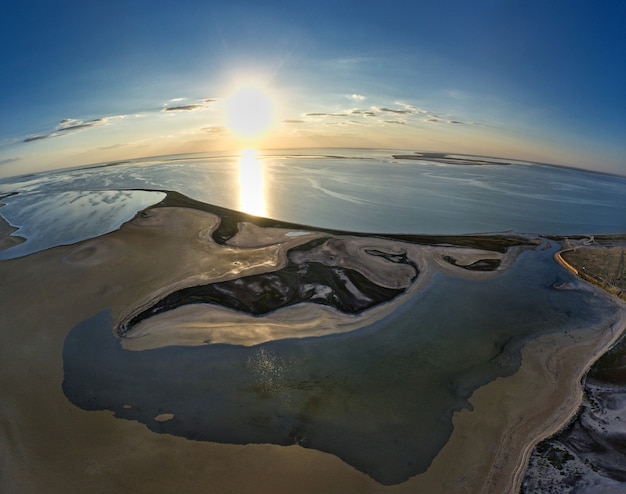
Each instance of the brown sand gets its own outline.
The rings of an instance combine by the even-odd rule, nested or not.
[[[17,236],[11,236],[17,229],[9,224],[0,214],[0,251],[4,250],[23,242],[25,240],[21,237]],[[0,208],[5,205],[0,202]]]
[[[437,271],[476,279],[494,276],[498,273],[469,271],[459,267],[486,258],[502,259],[504,267],[520,253],[514,248],[507,255],[476,249],[453,247],[446,248],[409,244],[376,238],[345,236],[334,236],[333,241],[320,248],[294,255],[304,260],[328,263],[330,257],[332,265],[356,270],[379,285],[395,289],[406,288],[406,293],[386,304],[379,305],[357,315],[345,314],[331,308],[314,304],[301,304],[277,310],[261,318],[227,309],[199,304],[181,307],[158,315],[141,322],[125,335],[123,346],[129,350],[144,350],[170,345],[203,345],[209,343],[224,343],[250,346],[281,338],[318,336],[355,330],[381,319],[429,283],[433,272]],[[202,247],[213,255],[206,256],[194,266],[193,271],[150,294],[142,301],[139,308],[119,315],[118,321],[127,320],[168,293],[184,287],[193,286],[199,282],[220,281],[242,273],[252,274],[284,266],[286,259],[283,253],[288,248],[325,235],[316,233],[290,236],[294,232],[278,228],[263,228],[247,223],[240,224],[240,232],[226,244],[234,249],[221,247],[213,242],[210,235],[217,224],[217,218],[210,215],[214,220],[197,235],[202,241]],[[380,250],[397,254],[404,254],[419,267],[419,277],[412,282],[415,272],[409,265],[388,262],[379,257],[368,255],[367,250]],[[246,272],[242,266],[236,273],[229,267],[234,257],[251,254],[267,248],[271,261],[265,261],[256,255],[248,261]],[[455,259],[460,266],[455,266],[444,260],[444,254]],[[159,224],[154,218],[141,221]],[[172,208],[169,213],[186,214]],[[217,266],[224,266],[225,272],[221,271]],[[159,217],[165,217],[165,213],[158,213]],[[90,255],[89,262],[96,256]]]
[[[499,379],[477,390],[471,399],[475,411],[455,414],[453,435],[427,472],[397,486],[383,487],[333,456],[295,446],[252,445],[240,446],[190,441],[182,438],[151,433],[143,424],[114,418],[112,412],[86,412],[71,405],[61,390],[63,375],[62,347],[68,330],[103,308],[112,308],[115,318],[129,312],[134,305],[151,299],[161,289],[200,279],[225,279],[232,275],[232,256],[238,255],[238,273],[272,268],[281,262],[282,248],[251,248],[244,254],[219,247],[229,262],[219,263],[215,246],[207,246],[206,233],[214,227],[209,214],[188,210],[160,210],[147,220],[137,220],[108,235],[73,246],[55,248],[23,258],[0,262],[0,363],[0,395],[0,491],[9,493],[40,492],[273,492],[329,493],[420,492],[511,492],[520,475],[531,447],[544,435],[558,428],[576,408],[580,393],[578,379],[586,367],[615,339],[626,323],[624,316],[609,332],[600,327],[536,339],[524,347],[522,369],[511,377]],[[426,261],[423,274],[426,281],[437,263]],[[447,265],[464,276],[484,276]],[[297,236],[287,238],[286,243],[305,241]],[[442,252],[436,247],[428,247],[430,256]]]

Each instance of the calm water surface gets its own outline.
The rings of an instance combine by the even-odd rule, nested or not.
[[[131,218],[136,211],[161,200],[158,194],[141,193],[137,190],[176,191],[200,201],[286,221],[319,227],[361,232],[454,234],[510,231],[530,233],[575,234],[617,233],[626,231],[626,178],[532,164],[491,165],[487,166],[449,165],[424,161],[394,159],[391,151],[343,151],[343,156],[320,154],[316,156],[279,154],[257,157],[187,155],[160,159],[147,159],[94,168],[87,168],[0,180],[0,194],[18,193],[1,200],[0,214],[11,224],[22,229],[16,233],[37,244],[5,250],[4,257],[13,257],[51,246],[70,243],[110,231]],[[112,204],[116,193],[125,206]],[[73,197],[80,200],[80,205],[67,200]],[[71,203],[71,215],[66,214]]]
[[[106,309],[69,330],[63,351],[65,394],[74,404],[88,410],[113,410],[118,417],[139,421],[152,430],[193,439],[237,444],[254,443],[297,444],[333,454],[384,484],[396,484],[425,471],[452,434],[452,415],[458,410],[471,407],[468,400],[475,389],[500,376],[514,374],[520,365],[520,349],[527,340],[548,332],[580,329],[611,318],[615,308],[607,301],[581,289],[558,290],[561,283],[575,280],[552,260],[556,245],[525,252],[509,270],[483,282],[436,274],[426,290],[406,301],[397,311],[369,327],[343,335],[276,341],[252,347],[213,345],[194,347],[175,346],[137,352],[124,350],[112,333],[112,318]],[[262,157],[183,155],[0,180],[0,213],[26,241],[0,253],[0,259],[19,257],[58,245],[74,243],[115,230],[141,210],[162,200],[166,191],[176,191],[199,201],[314,227],[364,232],[454,234],[507,231],[522,233],[588,234],[626,232],[626,178],[523,163],[487,166],[447,165],[426,161],[392,159],[393,151],[333,151],[323,155],[278,153]]]
[[[362,330],[326,337],[282,340],[251,347],[216,345],[193,347],[170,347],[136,352],[124,350],[112,333],[112,318],[104,311],[78,325],[69,333],[64,346],[64,393],[75,405],[88,410],[113,410],[118,417],[140,421],[151,430],[201,440],[240,444],[252,443],[297,444],[333,454],[384,484],[396,484],[426,470],[451,435],[453,412],[470,407],[468,400],[474,390],[496,378],[513,374],[520,365],[520,348],[529,339],[549,332],[573,330],[598,323],[615,312],[609,302],[584,290],[557,290],[559,283],[575,280],[552,260],[555,247],[524,253],[510,270],[485,282],[438,275],[424,292],[412,298],[388,317]],[[155,416],[173,413],[172,419],[160,423]]]

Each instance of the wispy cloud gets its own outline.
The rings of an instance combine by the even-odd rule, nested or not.
[[[56,130],[59,132],[69,132],[94,126],[101,125],[105,123],[105,118],[99,118],[87,121],[78,120],[78,119],[67,118],[61,121],[57,126]]]
[[[354,109],[349,112],[353,115],[360,115],[372,117],[378,116],[377,115],[374,111],[368,110]]]
[[[110,124],[113,120],[122,119],[133,116],[147,116],[151,114],[162,112],[189,112],[206,108],[215,102],[217,98],[205,98],[186,104],[176,104],[172,105],[172,103],[180,103],[188,99],[186,98],[172,98],[165,103],[164,106],[141,111],[139,114],[123,114],[92,119],[88,120],[84,120],[73,118],[66,118],[62,120],[49,131],[44,133],[30,135],[24,138],[21,142],[28,143],[59,137],[90,128],[102,126]]]
[[[47,134],[43,135],[36,135],[25,138],[22,142],[27,143],[45,139],[52,137],[53,137],[57,136],[53,134]]]
[[[211,134],[221,134],[226,132],[227,131],[226,127],[222,126],[211,126],[209,127],[204,127],[200,130],[202,131]]]
[[[448,125],[483,125],[478,123],[472,122],[465,122],[460,120],[454,119],[445,118],[438,115],[428,115],[420,120],[423,122],[432,124],[432,123]]]
[[[206,108],[217,100],[214,98],[207,98],[200,100],[200,102],[186,104],[182,105],[178,105],[170,106],[166,103],[163,109],[164,112],[168,112],[191,111]],[[175,100],[171,100],[168,102],[179,102],[184,100],[184,98],[176,98]]]
[[[10,157],[12,158],[8,158],[0,160],[0,166],[11,163],[13,163],[20,160],[22,158],[16,157]]]
[[[52,131],[44,134],[33,135],[26,138],[21,142],[27,143],[55,137],[59,137],[84,129],[92,127],[104,125],[107,122],[108,118],[99,118],[85,121],[79,119],[67,118],[62,120],[56,125]]]
[[[336,113],[335,113],[313,112],[311,113],[306,113],[305,116],[308,117],[319,117],[323,116],[334,117],[345,117],[349,116],[349,114],[344,112]]]
[[[388,113],[403,114],[407,115],[408,114],[413,114],[413,111],[409,109],[393,109],[384,107],[377,109],[381,112]]]
[[[205,105],[197,104],[187,104],[189,105],[171,106],[167,106],[162,110],[166,112],[173,111],[190,111],[205,107],[203,106]]]
[[[361,94],[352,94],[348,96],[348,98],[354,101],[364,101],[366,98],[367,97]]]
[[[331,112],[314,112],[306,113],[302,116],[309,121],[321,122],[327,125],[371,125],[379,124],[406,125],[412,122],[419,123],[446,125],[483,125],[477,122],[467,122],[455,116],[442,114],[401,101],[397,101],[390,105],[384,106],[372,106],[368,108],[359,107]],[[284,121],[288,123],[302,123],[302,121]]]
[[[425,114],[429,113],[429,111],[425,109],[415,106],[401,101],[397,101],[396,100],[395,105],[399,106],[407,110],[412,114]]]

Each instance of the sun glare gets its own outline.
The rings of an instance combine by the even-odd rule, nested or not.
[[[274,106],[272,100],[264,90],[259,87],[251,85],[238,87],[227,100],[226,105],[226,124],[229,129],[240,138],[249,139],[259,138],[264,132],[268,130],[272,122],[274,115]]]
[[[257,216],[266,216],[266,212],[264,182],[264,175],[263,164],[257,158],[257,152],[253,149],[246,149],[242,151],[239,163],[239,207],[243,212]]]

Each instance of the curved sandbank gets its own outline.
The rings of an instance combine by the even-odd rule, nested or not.
[[[198,442],[152,432],[137,422],[116,419],[110,411],[88,412],[71,405],[62,392],[63,364],[61,351],[69,329],[96,313],[109,307],[118,322],[176,289],[216,280],[224,280],[279,269],[286,261],[286,250],[327,234],[289,236],[293,229],[275,229],[263,240],[241,237],[216,245],[210,238],[217,225],[214,215],[189,209],[156,208],[105,236],[40,252],[27,257],[0,262],[1,296],[0,327],[20,329],[1,334],[0,358],[5,364],[0,375],[0,386],[6,399],[0,404],[4,424],[0,442],[0,477],[4,492],[81,492],[93,485],[116,491],[138,490],[204,492],[208,488],[223,492],[294,492],[513,492],[533,443],[561,426],[575,410],[580,393],[580,377],[591,362],[625,329],[624,311],[594,327],[541,336],[523,346],[521,368],[511,376],[498,378],[476,390],[469,400],[473,408],[453,414],[454,433],[426,471],[399,485],[384,486],[331,455],[297,446],[283,447],[264,444],[234,445]],[[504,255],[450,246],[403,246],[420,269],[417,278],[398,299],[381,305],[378,311],[392,311],[401,298],[416,293],[440,271],[462,278],[484,279],[502,273],[515,256],[515,248]],[[136,350],[174,344],[199,344],[195,335],[188,339],[183,328],[176,339],[166,335],[155,325]],[[470,264],[485,257],[501,257],[500,272],[472,271],[446,262],[443,255],[452,255],[459,265]],[[319,316],[337,327],[353,318],[321,306]],[[292,322],[309,316],[300,309],[272,312],[274,318]],[[383,280],[379,255],[359,269],[375,271],[371,276]],[[168,410],[163,410],[154,421],[171,422]],[[240,344],[226,329],[221,340]],[[358,317],[370,321],[380,313],[365,312]],[[366,240],[348,236],[348,242],[357,247]],[[265,340],[251,335],[247,344]],[[398,242],[386,249],[397,253]],[[224,254],[229,263],[218,260]],[[34,299],[38,310],[31,310]]]
[[[559,431],[544,438],[533,450],[522,484],[522,492],[621,492],[624,488],[624,446],[622,420],[625,412],[626,380],[624,370],[626,345],[623,326],[620,339],[611,344],[610,348],[597,359],[581,379],[581,386],[584,390],[579,409],[573,418]],[[626,293],[626,268],[623,261],[626,251],[626,239],[623,234],[608,237],[567,239],[561,243],[568,247],[556,255],[557,260],[580,278],[604,290],[617,298],[616,302],[626,311],[626,305],[623,301]]]
[[[505,269],[529,242],[521,239],[519,247],[509,247],[506,253],[466,247],[421,245],[382,238],[330,234],[299,229],[296,236],[292,228],[260,227],[249,222],[238,223],[236,233],[221,245],[213,239],[221,219],[213,213],[168,207],[152,209],[135,218],[125,227],[132,229],[161,228],[176,217],[179,223],[201,222],[201,226],[190,244],[185,247],[202,254],[191,270],[181,273],[172,283],[162,286],[115,317],[118,334],[123,335],[125,348],[139,350],[174,344],[200,345],[208,342],[253,345],[280,338],[320,336],[353,330],[368,325],[390,313],[408,298],[426,286],[435,272],[445,273],[472,279],[485,279]],[[307,298],[310,304],[303,306],[287,300],[281,305],[270,305],[265,309],[249,309],[248,313],[236,310],[240,305],[218,307],[219,294],[211,296],[212,303],[202,303],[194,293],[185,296],[193,299],[192,305],[180,304],[180,308],[167,307],[163,313],[155,308],[157,303],[177,293],[199,286],[215,286],[233,281],[240,296],[264,281],[254,281],[253,277],[277,272],[286,267],[289,260],[296,262],[299,279],[286,280],[291,284],[305,284],[311,293]],[[305,282],[301,272],[305,262],[313,265],[318,272],[321,267],[354,271],[381,288],[401,290],[402,294],[384,303],[368,303],[365,310],[343,312],[330,305],[325,295],[336,290],[328,286]],[[472,270],[471,266],[486,260],[497,261],[491,270]],[[360,287],[350,284],[345,295],[357,299],[368,296],[358,293]],[[81,247],[65,258],[69,262],[85,250]],[[262,288],[254,288],[253,298],[264,298]],[[272,278],[272,291],[281,290]],[[265,317],[259,319],[260,310]],[[90,263],[96,262],[90,255]],[[245,291],[240,283],[246,283]]]

